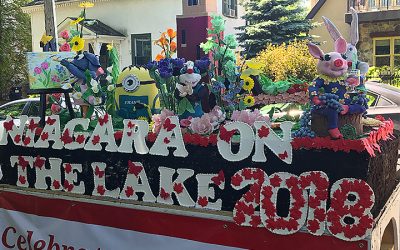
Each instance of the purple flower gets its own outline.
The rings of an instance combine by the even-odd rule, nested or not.
[[[41,74],[42,72],[41,68],[37,67],[34,68],[34,73],[37,74]]]
[[[211,63],[209,58],[208,57],[204,57],[199,60],[196,60],[195,63],[195,67],[197,67],[200,71],[200,72],[204,73],[204,72],[208,71],[208,69],[210,65],[210,63]]]
[[[51,78],[52,81],[55,82],[60,82],[60,80],[58,76],[57,75],[53,75]]]
[[[43,62],[41,65],[41,67],[44,71],[45,70],[49,68],[49,64],[47,62]]]
[[[159,68],[159,73],[161,78],[168,78],[172,76],[173,74],[173,70],[167,67],[161,67],[163,68]]]
[[[146,69],[151,70],[156,68],[157,66],[157,62],[155,61],[151,61],[149,62],[145,65],[145,67]]]
[[[173,75],[175,76],[179,76],[181,73],[181,69],[184,67],[185,59],[181,58],[174,58],[176,59],[171,59],[171,63],[173,68]]]

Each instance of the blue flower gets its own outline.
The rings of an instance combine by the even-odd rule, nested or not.
[[[204,72],[208,71],[210,64],[211,63],[209,58],[208,57],[204,57],[199,60],[196,60],[195,63],[195,67],[197,67],[200,71],[200,72],[204,73]]]
[[[157,62],[155,61],[149,61],[145,66],[146,69],[151,70],[156,68],[157,66]]]
[[[158,69],[159,71],[159,73],[161,78],[168,78],[172,76],[173,74],[173,70],[167,67],[162,67]]]
[[[218,93],[222,90],[220,89],[225,89],[225,85],[223,83],[216,81],[214,83],[213,81],[212,88],[212,89],[214,93]]]

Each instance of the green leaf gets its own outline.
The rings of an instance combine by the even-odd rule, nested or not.
[[[90,105],[86,114],[86,118],[89,118],[93,115],[94,111],[94,106]]]
[[[181,115],[187,111],[190,113],[195,113],[195,111],[192,105],[189,100],[185,97],[179,101],[178,108],[178,114]]]

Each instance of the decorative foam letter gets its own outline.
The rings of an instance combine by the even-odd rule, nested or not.
[[[57,158],[49,158],[50,168],[46,170],[45,163],[46,159],[42,157],[38,156],[37,156],[34,161],[33,166],[35,168],[36,172],[36,179],[35,188],[38,189],[47,190],[48,186],[46,182],[46,177],[50,177],[51,182],[50,189],[51,190],[62,190],[61,177],[61,166],[62,160]]]
[[[93,195],[98,196],[105,196],[115,198],[117,198],[120,192],[120,188],[117,188],[113,190],[109,190],[106,188],[105,179],[105,173],[106,165],[105,163],[97,162],[92,162],[91,166],[93,170],[94,178],[94,188]]]
[[[53,115],[49,117],[48,117],[46,121],[46,124],[38,140],[37,140],[35,144],[35,148],[49,148],[49,141],[54,141],[54,143],[52,146],[53,149],[62,149],[63,145],[61,140],[60,123],[59,116],[57,115]]]
[[[13,143],[16,145],[23,145],[23,141],[22,139],[24,132],[25,128],[25,124],[29,118],[25,115],[21,115],[19,124],[18,128],[15,124],[15,122],[11,116],[7,116],[6,120],[3,122],[2,126],[4,127],[2,131],[4,131],[3,132],[0,139],[0,145],[7,145],[8,141],[8,136],[9,134],[12,139]]]
[[[65,174],[65,179],[63,184],[64,190],[64,191],[73,193],[78,194],[84,194],[85,192],[85,186],[80,184],[80,181],[78,182],[78,178],[77,174],[78,172],[82,173],[82,165],[80,164],[76,164],[64,163],[63,166]],[[78,183],[76,186],[74,183],[74,181]]]
[[[120,147],[118,148],[118,152],[127,153],[132,153],[133,151],[132,142],[134,142],[135,149],[136,153],[141,154],[147,154],[149,151],[148,147],[147,147],[145,139],[148,133],[149,129],[149,125],[147,121],[139,120],[132,120],[126,119],[123,121],[124,125],[123,135]]]
[[[69,121],[65,126],[62,137],[62,140],[65,148],[71,150],[81,149],[84,148],[86,139],[90,136],[88,132],[74,132],[76,126],[80,125],[85,130],[87,130],[89,125],[90,121],[89,119],[80,118],[76,118]],[[76,140],[73,140],[72,136],[74,136]]]
[[[27,177],[27,167],[29,166],[33,166],[33,157],[29,156],[11,156],[10,159],[11,167],[15,167],[16,163],[17,165],[17,172],[18,176],[16,185],[20,187],[28,187],[29,185]]]
[[[109,114],[105,114],[103,118],[98,118],[98,123],[95,128],[93,132],[91,137],[87,143],[84,148],[86,150],[99,151],[103,150],[102,149],[101,143],[107,143],[105,150],[109,152],[117,152],[118,148],[114,137],[114,131],[112,123],[112,118]]]
[[[215,210],[221,210],[222,205],[222,201],[223,200],[219,199],[214,202],[210,202],[208,198],[213,199],[215,198],[215,192],[214,187],[210,187],[210,184],[214,184],[218,186],[221,190],[223,190],[225,186],[225,179],[223,171],[222,170],[217,174],[198,174],[197,173],[196,178],[198,182],[198,197],[196,207],[201,208],[203,208]]]

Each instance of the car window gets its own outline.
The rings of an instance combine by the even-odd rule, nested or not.
[[[8,115],[10,115],[12,117],[19,117],[21,114],[26,104],[26,102],[18,102],[20,103],[16,103],[5,106],[1,108],[0,109],[0,117],[5,117]]]
[[[368,107],[369,106],[371,107],[376,105],[377,104],[378,96],[377,94],[370,92],[367,93],[367,98],[369,99],[368,103]]]
[[[30,117],[39,117],[40,115],[40,102],[38,101],[33,101],[31,104],[27,115]],[[50,108],[47,108],[46,111],[45,115],[48,116],[52,115]]]
[[[394,104],[387,99],[381,96],[378,101],[377,104],[377,106],[391,106]]]

